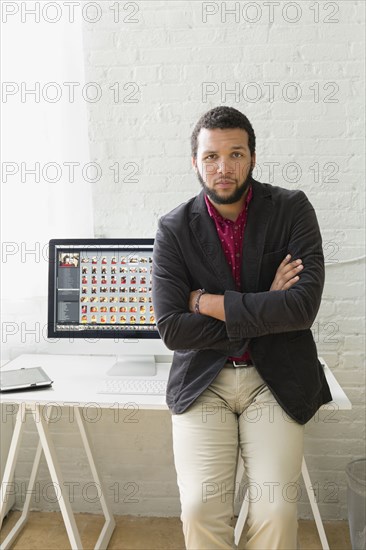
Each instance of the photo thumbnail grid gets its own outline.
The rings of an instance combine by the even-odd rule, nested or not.
[[[59,267],[76,267],[79,271],[79,323],[83,325],[138,325],[140,329],[145,325],[155,325],[155,318],[151,296],[151,283],[152,261],[151,252],[141,252],[130,254],[126,251],[103,251],[102,253],[94,256],[82,252],[74,254],[59,253]]]

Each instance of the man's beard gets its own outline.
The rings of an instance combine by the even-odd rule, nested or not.
[[[212,202],[222,205],[227,204],[232,204],[238,202],[244,195],[247,191],[252,181],[252,174],[254,167],[251,167],[247,177],[240,185],[236,187],[232,194],[225,197],[218,195],[215,190],[208,187],[207,186],[197,169],[196,175],[206,195],[210,198]]]

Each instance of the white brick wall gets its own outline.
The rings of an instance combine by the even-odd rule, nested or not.
[[[101,84],[104,93],[101,101],[89,105],[89,131],[91,158],[103,167],[104,178],[93,186],[95,236],[122,237],[154,237],[158,217],[198,192],[199,186],[190,164],[190,135],[200,115],[216,105],[230,105],[244,112],[252,122],[257,136],[257,159],[262,171],[261,181],[304,190],[316,209],[323,236],[326,261],[326,281],[322,304],[314,328],[319,354],[323,356],[353,403],[353,411],[339,411],[332,417],[325,411],[306,426],[306,454],[310,473],[319,493],[320,511],[324,519],[346,519],[345,465],[352,459],[364,456],[364,325],[363,320],[364,260],[358,259],[364,255],[364,178],[361,159],[364,146],[363,136],[364,74],[363,42],[364,2],[352,0],[325,3],[304,1],[273,3],[274,17],[270,20],[268,2],[254,2],[262,16],[257,22],[248,23],[244,18],[255,19],[246,2],[238,2],[241,14],[236,22],[234,16],[224,17],[223,6],[234,7],[235,2],[193,2],[144,1],[133,3],[136,7],[133,23],[126,20],[132,9],[120,12],[121,22],[114,24],[109,2],[102,2],[103,16],[98,23],[84,23],[86,79]],[[108,487],[116,483],[120,493],[113,506],[115,512],[155,515],[178,515],[180,509],[171,449],[170,417],[168,413],[144,413],[138,425],[116,425],[110,412],[97,424],[89,426],[99,465]],[[62,466],[66,480],[87,484],[90,479],[74,428],[66,419],[61,430],[55,431],[55,443],[63,454]],[[31,425],[25,439],[29,447],[17,472],[17,482],[21,483],[30,472],[31,449],[35,448],[34,431]],[[95,505],[78,492],[74,509],[95,512]],[[302,490],[299,509],[301,517],[310,517],[310,508]],[[287,163],[296,163],[301,169],[301,178],[296,182],[292,172],[285,172]],[[57,505],[42,497],[33,506],[44,509],[57,509]],[[115,184],[110,167],[117,162],[121,165],[120,180]],[[121,100],[115,104],[110,88],[120,82]],[[291,102],[294,81],[303,94],[297,102]],[[138,170],[129,184],[127,163],[135,163]],[[203,4],[218,12],[203,21]],[[202,96],[203,83],[210,83],[214,92],[206,98]],[[296,16],[295,8],[302,11],[298,22],[287,22],[282,13],[292,20]],[[43,464],[40,480],[48,484],[49,477]],[[270,178],[268,163],[279,162]],[[268,83],[277,83],[271,99]],[[128,498],[137,487],[137,503]],[[253,101],[257,89],[263,96]],[[315,163],[319,166],[320,182],[317,178]],[[138,102],[127,103],[129,95]],[[318,9],[319,22],[314,21]]]
[[[173,516],[179,515],[180,509],[172,451],[170,415],[163,411],[151,411],[115,410],[103,409],[98,421],[94,422],[94,411],[90,410],[86,426],[94,451],[94,457],[100,472],[113,512],[120,515]],[[99,490],[93,480],[75,420],[69,408],[63,408],[61,418],[54,412],[51,417],[55,420],[50,429],[60,463],[66,490],[74,511],[83,511],[93,513],[102,513],[98,498]],[[31,466],[35,454],[37,442],[33,420],[27,417],[26,429],[23,436],[21,456],[16,471],[15,488],[17,492],[16,505],[21,508],[25,499]],[[43,455],[32,497],[32,509],[51,510],[58,510],[59,488],[55,490]]]

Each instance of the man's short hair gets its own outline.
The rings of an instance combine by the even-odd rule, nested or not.
[[[253,127],[246,116],[235,108],[227,106],[218,106],[205,113],[198,121],[193,131],[191,138],[191,149],[192,157],[197,158],[198,140],[198,136],[201,128],[212,129],[220,128],[218,129],[239,128],[245,130],[248,134],[248,143],[251,155],[252,157],[255,152],[256,139]]]

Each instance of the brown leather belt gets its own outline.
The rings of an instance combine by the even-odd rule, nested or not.
[[[245,361],[238,361],[228,360],[225,364],[224,366],[227,367],[232,367],[236,368],[241,367],[248,367],[253,365],[253,363],[251,360]]]

